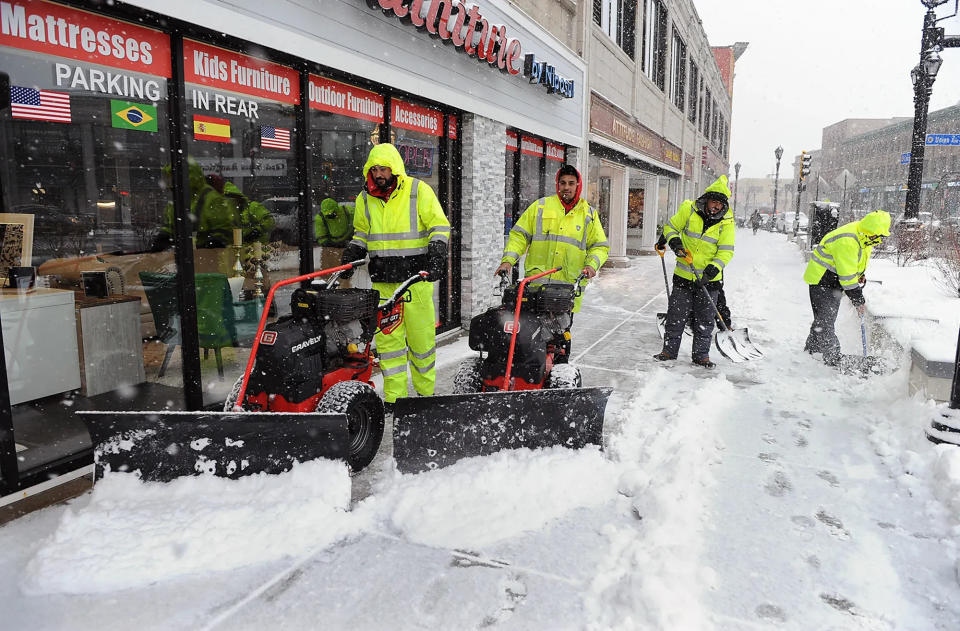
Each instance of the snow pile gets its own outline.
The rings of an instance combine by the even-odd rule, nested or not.
[[[664,370],[651,373],[648,382],[626,411],[622,433],[614,438],[611,452],[621,464],[620,493],[630,498],[637,521],[634,527],[606,527],[611,546],[604,564],[599,568],[586,599],[589,616],[597,628],[710,629],[710,624],[698,594],[711,579],[711,570],[700,565],[704,523],[705,487],[713,482],[707,466],[716,460],[715,427],[736,398],[733,386],[722,377],[705,379]]]
[[[526,450],[503,451],[486,457],[465,459],[449,467],[416,475],[398,475],[386,483],[357,509],[358,513],[373,513],[383,528],[408,540],[432,546],[477,550],[524,533],[537,531],[551,521],[576,508],[597,506],[608,502],[616,496],[616,469],[595,446],[575,452],[557,447],[536,451]]]
[[[104,592],[120,589],[140,587],[162,580],[203,572],[230,570],[326,547],[360,530],[357,517],[347,512],[350,500],[350,479],[344,464],[331,461],[319,460],[300,465],[280,476],[255,475],[235,480],[206,476],[182,478],[166,484],[141,482],[135,475],[118,473],[109,475],[95,485],[89,505],[81,510],[66,509],[55,534],[44,543],[27,565],[20,587],[28,594]]]

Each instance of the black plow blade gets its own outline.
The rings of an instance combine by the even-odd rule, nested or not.
[[[578,449],[590,444],[601,445],[605,407],[612,388],[571,388],[466,394],[397,399],[394,420],[394,456],[400,473],[413,473],[448,466],[463,458],[491,454],[505,449],[528,448],[534,449],[555,446]]]
[[[96,479],[108,471],[138,472],[142,480],[166,482],[179,477],[206,474],[234,479],[258,473],[276,474],[289,470],[294,464],[319,458],[346,459],[349,447],[346,415],[340,414],[238,412],[83,411],[78,413],[88,429],[94,446]]]

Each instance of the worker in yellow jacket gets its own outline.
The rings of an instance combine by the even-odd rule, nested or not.
[[[407,365],[409,360],[414,388],[419,395],[433,395],[435,386],[436,340],[435,333],[436,318],[433,297],[434,283],[446,273],[450,233],[450,225],[432,188],[426,183],[406,175],[402,158],[394,145],[385,143],[373,147],[363,168],[365,187],[356,199],[354,215],[354,235],[343,252],[342,263],[370,257],[368,268],[373,287],[380,293],[381,301],[386,301],[402,282],[421,271],[429,272],[428,281],[415,284],[410,289],[411,301],[405,304],[403,320],[388,330],[377,332],[376,343],[384,384],[384,398],[389,411],[396,399],[407,396]]]
[[[661,237],[655,247],[661,251],[668,245],[677,257],[665,326],[663,349],[653,357],[659,361],[673,360],[677,358],[685,324],[693,313],[693,337],[691,357],[694,364],[711,369],[716,365],[708,358],[714,325],[715,305],[721,284],[723,271],[734,255],[735,221],[728,203],[730,192],[726,175],[722,175],[711,184],[697,200],[685,200],[664,226]],[[692,265],[685,262],[688,252],[692,255]],[[703,284],[713,303],[704,295]]]
[[[838,365],[841,358],[840,344],[835,331],[835,324],[842,296],[844,292],[862,317],[865,312],[865,299],[861,290],[866,281],[865,272],[874,246],[880,243],[890,232],[891,219],[889,214],[881,209],[867,214],[861,220],[845,224],[826,234],[813,250],[803,277],[809,288],[813,319],[804,350],[810,353],[822,353],[822,360],[829,365]]]
[[[532,283],[564,283],[572,285],[581,274],[591,280],[608,258],[609,245],[598,214],[581,196],[582,179],[578,170],[573,165],[565,164],[556,173],[557,194],[537,200],[526,209],[512,228],[496,274],[508,274],[525,253],[524,276],[530,276],[558,267],[563,269]],[[555,359],[559,363],[566,362],[570,354],[570,345],[568,341],[563,355]],[[576,297],[573,312],[579,312],[583,295]]]

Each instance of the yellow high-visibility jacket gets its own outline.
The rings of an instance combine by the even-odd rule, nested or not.
[[[597,213],[583,198],[567,213],[558,196],[554,195],[536,201],[527,208],[511,230],[501,261],[515,265],[525,252],[524,275],[529,276],[557,267],[562,267],[561,271],[534,282],[557,282],[572,284],[587,265],[597,272],[608,258],[609,244]],[[578,296],[575,303],[574,312],[579,312],[582,296]]]
[[[373,282],[402,282],[419,271],[427,269],[428,244],[434,241],[449,244],[450,226],[435,193],[428,184],[406,175],[402,157],[392,144],[384,143],[372,147],[363,171],[365,181],[372,165],[389,166],[399,182],[387,201],[366,193],[366,185],[356,200],[354,218],[354,235],[350,243],[366,249],[370,258],[369,271]]]
[[[859,277],[865,273],[873,248],[867,244],[867,236],[858,230],[859,222],[855,221],[843,225],[825,235],[813,250],[803,277],[806,283],[811,285],[819,284],[825,273],[829,270],[838,276],[841,288],[845,291],[859,290]]]
[[[663,235],[667,242],[676,236],[682,240],[683,247],[691,252],[693,257],[693,266],[696,270],[696,274],[702,278],[704,268],[712,264],[721,271],[710,282],[722,280],[724,268],[734,256],[735,228],[735,219],[729,208],[720,221],[704,229],[705,220],[695,209],[696,202],[692,200],[685,200],[674,215],[668,220],[663,229]],[[674,273],[682,278],[693,281],[695,277],[692,269],[683,259],[677,259]],[[726,184],[726,177],[722,176],[704,190],[707,192],[718,192],[730,197],[730,191]]]

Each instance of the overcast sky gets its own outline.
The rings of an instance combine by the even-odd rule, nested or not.
[[[735,162],[742,163],[740,177],[762,177],[775,171],[774,150],[779,143],[784,149],[780,176],[792,177],[791,162],[799,151],[820,148],[822,128],[848,118],[884,118],[913,115],[912,86],[909,71],[918,61],[925,8],[919,0],[800,0],[693,0],[711,45],[728,45],[741,40],[750,44],[736,65],[730,150],[731,179]],[[930,111],[960,103],[960,47],[942,51],[943,64],[933,88]],[[960,18],[941,21],[947,35],[960,35]],[[954,13],[954,0],[937,9],[939,17]],[[899,154],[890,158],[899,161]]]

